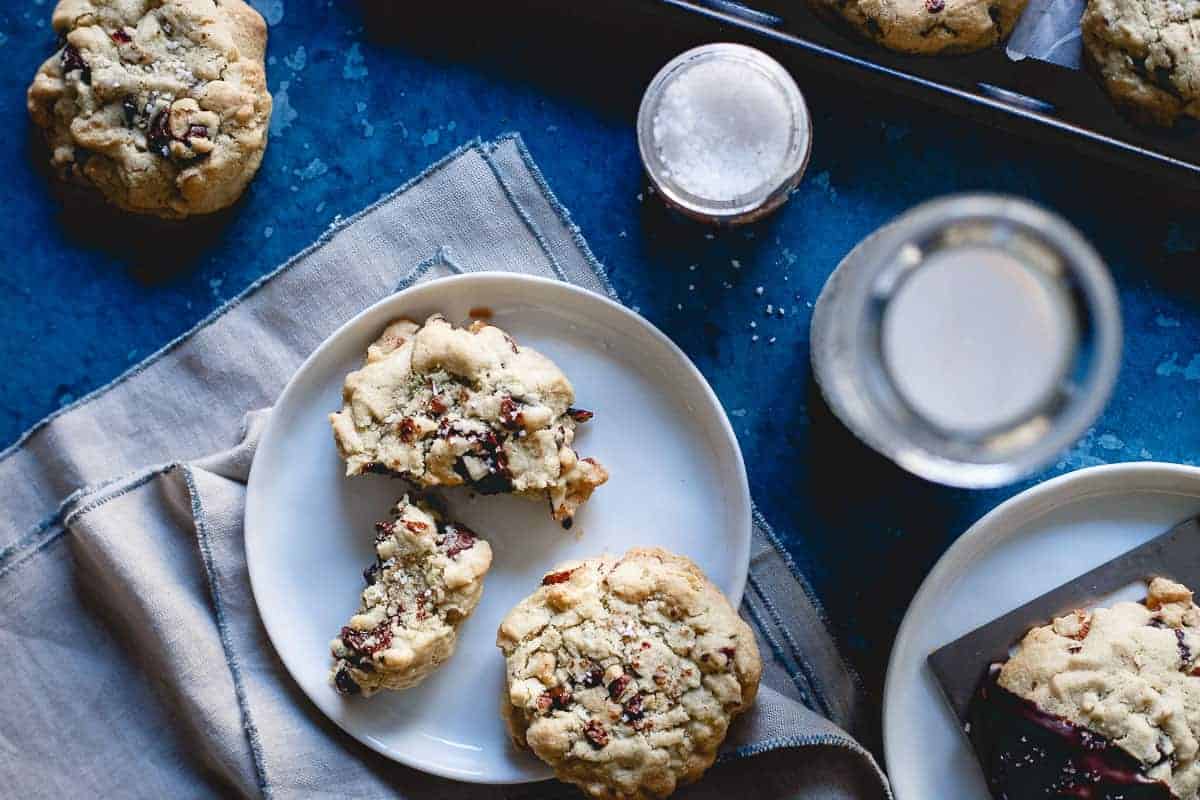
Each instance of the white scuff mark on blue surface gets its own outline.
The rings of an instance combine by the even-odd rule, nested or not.
[[[326,201],[321,201],[314,209],[315,213],[321,213],[325,209],[326,205]]]
[[[423,145],[428,146],[436,145],[440,139],[440,134],[438,130],[434,128],[429,129],[422,135],[421,140]]]
[[[400,127],[401,138],[406,139],[408,138],[409,134],[407,127],[402,121],[398,120],[392,123],[392,127]]]
[[[367,104],[362,101],[356,101],[356,110],[360,113],[364,112],[367,108]]]
[[[1178,361],[1179,355],[1173,352],[1163,361],[1158,364],[1155,371],[1158,376],[1165,377],[1172,377],[1181,374],[1187,382],[1200,380],[1200,354],[1194,354],[1186,366],[1181,366]]]
[[[364,79],[368,76],[369,72],[362,54],[360,44],[356,42],[351,47],[346,55],[343,70],[343,77],[348,80],[360,80]]]
[[[299,113],[291,106],[288,92],[290,81],[282,81],[274,92],[273,101],[274,106],[270,124],[270,136],[277,136],[281,134],[299,117]]]
[[[452,120],[447,123],[446,128],[447,131],[451,132],[455,130],[457,126],[457,122]]]
[[[1167,235],[1165,245],[1168,254],[1175,254],[1200,250],[1200,228],[1186,228],[1181,224],[1176,222],[1168,224]]]
[[[1089,429],[1084,437],[1057,462],[1056,469],[1065,470],[1102,465],[1108,462],[1092,453],[1093,446],[1096,442],[1094,429]]]
[[[748,412],[743,408],[738,408],[740,409],[735,409],[729,412],[731,416],[740,418],[746,416]]]
[[[1141,448],[1139,455],[1142,459],[1149,460],[1153,460],[1153,455],[1149,450],[1145,448]]]
[[[282,21],[285,13],[285,7],[284,0],[249,0],[250,4],[263,16],[269,25],[273,26]]]
[[[307,61],[306,51],[304,46],[300,44],[291,56],[284,56],[284,62],[289,68],[296,72],[302,71],[305,68]]]
[[[829,171],[823,171],[814,176],[813,183],[816,187],[822,191],[826,192],[833,198],[837,198],[837,193],[836,189],[832,187]]]
[[[311,180],[327,173],[329,168],[320,158],[314,158],[308,165],[301,169],[294,170],[294,173],[303,180]]]
[[[8,40],[8,36],[2,31],[0,31],[0,47],[6,44]]]
[[[275,229],[271,226],[266,226],[263,231],[264,238],[268,239],[272,237]]]
[[[1180,327],[1180,321],[1174,318],[1168,317],[1160,313],[1156,316],[1155,321],[1156,325],[1160,327],[1167,328]]]
[[[1100,436],[1097,441],[1098,445],[1105,450],[1114,451],[1122,450],[1125,446],[1125,442],[1115,435],[1110,433],[1107,433]]]

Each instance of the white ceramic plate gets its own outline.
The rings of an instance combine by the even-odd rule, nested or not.
[[[1164,463],[1132,463],[1089,468],[1065,475],[1026,490],[983,517],[944,554],[921,586],[902,623],[891,655],[884,696],[884,741],[887,766],[897,800],[952,798],[956,800],[990,800],[983,775],[925,660],[931,652],[1003,614],[1162,533],[1200,510],[1200,469]],[[1141,599],[1144,586],[1128,587],[1110,599]]]
[[[504,662],[494,643],[498,624],[508,610],[536,588],[542,574],[563,560],[655,544],[692,557],[737,606],[748,570],[751,512],[746,474],[736,439],[716,396],[683,352],[640,316],[598,295],[557,281],[491,272],[447,278],[410,288],[371,307],[339,329],[308,358],[282,393],[260,442],[249,481],[246,515],[246,548],[251,585],[268,634],[289,672],[314,703],[349,734],[386,756],[431,773],[474,782],[513,783],[548,778],[548,769],[510,744],[499,714]],[[559,363],[574,385],[578,404],[597,416],[579,431],[575,447],[605,464],[612,475],[580,512],[570,533],[551,521],[546,504],[502,496],[472,498],[464,488],[445,492],[455,516],[491,541],[495,556],[480,605],[460,630],[457,654],[414,690],[342,699],[327,683],[329,641],[357,608],[364,567],[373,559],[373,525],[405,489],[402,482],[379,476],[345,479],[326,416],[339,407],[344,375],[360,366],[366,347],[391,319],[404,316],[419,320],[438,310],[457,323],[466,322],[471,308],[491,308],[494,323]]]

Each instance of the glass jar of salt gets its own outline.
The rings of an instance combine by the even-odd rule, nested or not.
[[[693,218],[712,223],[739,224],[755,220],[780,206],[801,179],[809,157],[812,136],[810,116],[799,88],[780,64],[757,49],[730,43],[716,43],[689,50],[667,64],[652,80],[642,100],[638,118],[638,139],[641,156],[651,183],[668,204]]]
[[[1015,481],[1052,461],[1081,437],[1103,410],[1118,374],[1121,348],[1121,323],[1116,291],[1102,259],[1076,230],[1059,217],[1020,199],[989,195],[959,195],[936,200],[913,209],[862,241],[839,265],[820,295],[812,318],[811,351],[815,377],[831,409],[860,439],[914,474],[944,484],[973,488],[994,487]]]

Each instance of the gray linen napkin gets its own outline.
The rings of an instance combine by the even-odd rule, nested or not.
[[[287,675],[264,634],[249,587],[241,536],[245,485],[259,430],[274,399],[301,360],[348,317],[399,288],[459,271],[504,270],[552,276],[616,297],[604,274],[515,134],[490,143],[471,142],[370,208],[332,228],[321,240],[115,382],[43,421],[0,456],[0,645],[4,666],[0,689],[0,786],[6,796],[190,797],[194,796],[530,798],[575,797],[573,790],[555,783],[484,788],[431,777],[385,760],[343,734],[311,705]],[[721,763],[683,797],[726,797],[751,787],[763,797],[876,798],[891,796],[874,759],[844,731],[860,729],[859,687],[828,634],[818,604],[764,519],[757,517],[746,597],[741,610],[759,636],[766,666],[758,704],[733,726]]]

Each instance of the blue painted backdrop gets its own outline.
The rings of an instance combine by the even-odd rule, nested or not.
[[[91,225],[61,213],[61,205],[32,159],[34,134],[25,128],[24,89],[37,66],[56,46],[47,21],[52,3],[41,0],[0,9],[0,109],[9,123],[0,158],[6,191],[0,228],[0,445],[7,444],[42,416],[112,379],[318,236],[334,219],[354,213],[469,138],[518,130],[611,275],[622,298],[669,334],[695,360],[724,402],[744,449],[754,494],[822,595],[849,655],[877,694],[895,628],[919,582],[945,547],[984,511],[1027,484],[989,492],[954,491],[922,483],[860,448],[830,417],[811,384],[807,345],[811,306],[826,277],[849,247],[891,217],[926,198],[963,189],[1022,194],[1057,210],[1079,226],[1110,262],[1119,284],[1127,330],[1124,366],[1113,402],[1093,430],[1041,478],[1091,464],[1150,458],[1191,463],[1200,453],[1200,221],[1167,192],[1141,194],[1130,178],[1064,150],[1046,151],[1011,136],[816,74],[796,74],[814,113],[815,145],[810,169],[798,193],[779,214],[749,229],[716,234],[670,217],[645,190],[632,127],[641,90],[662,62],[705,37],[626,23],[539,22],[527,11],[409,15],[379,23],[358,4],[257,0],[270,25],[268,76],[276,104],[269,146],[261,172],[234,213],[175,244],[114,225]]]

